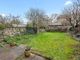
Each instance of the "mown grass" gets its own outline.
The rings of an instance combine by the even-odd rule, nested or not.
[[[76,40],[72,39],[72,37],[70,37],[67,33],[55,32],[44,32],[46,33],[41,33],[33,35],[28,34],[30,35],[23,35],[11,37],[6,38],[7,43],[14,43],[18,45],[23,44],[30,46],[36,50],[41,51],[41,53],[45,55],[46,56],[53,58],[55,60],[69,60],[69,58],[73,52],[72,44],[73,45],[74,45],[78,43]]]

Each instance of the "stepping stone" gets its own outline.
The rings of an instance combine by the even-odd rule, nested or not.
[[[7,51],[3,51],[2,54],[0,51],[0,60],[14,60],[18,57],[23,54],[26,48],[26,46],[22,45],[18,46],[20,47],[15,47]]]

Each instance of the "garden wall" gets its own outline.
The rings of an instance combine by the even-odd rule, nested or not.
[[[27,32],[26,31],[26,27],[11,27],[7,28],[3,30],[3,34],[6,36],[11,36],[23,33]]]
[[[68,31],[71,26],[67,26],[59,25],[49,25],[47,31],[53,32],[56,31],[64,32]]]

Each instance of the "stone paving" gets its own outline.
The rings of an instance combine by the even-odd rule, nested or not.
[[[24,46],[20,45],[22,46],[12,48],[10,49],[4,48],[0,48],[0,60],[14,60],[19,56],[24,53],[25,47],[26,46]]]
[[[21,45],[18,47],[14,47],[10,49],[11,48],[7,49],[9,48],[0,48],[0,60],[16,60],[16,58],[23,54],[24,54],[24,52],[26,48],[26,46]],[[31,54],[31,56],[27,58],[23,58],[22,60],[46,60],[44,58],[33,54]]]
[[[35,54],[32,55],[28,58],[23,59],[25,60],[44,60],[46,59],[37,55],[33,55]]]

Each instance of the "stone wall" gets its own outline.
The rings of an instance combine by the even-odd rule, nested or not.
[[[68,26],[58,25],[49,25],[47,30],[49,31],[53,31],[51,32],[56,31],[64,32],[68,31],[68,29],[72,26]]]
[[[23,33],[27,32],[26,31],[26,27],[11,27],[7,28],[3,30],[3,34],[6,36],[11,36]]]

